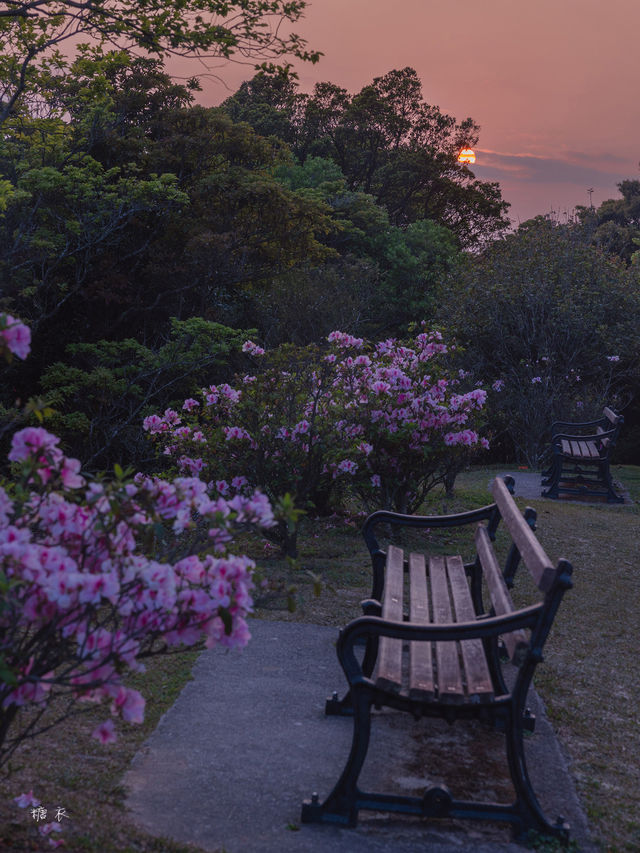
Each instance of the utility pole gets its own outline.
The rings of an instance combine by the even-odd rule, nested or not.
[[[589,198],[590,208],[593,209],[592,194],[593,196],[594,188],[589,188],[588,187],[587,192],[589,194]]]

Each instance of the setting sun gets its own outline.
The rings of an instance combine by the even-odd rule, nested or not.
[[[470,148],[463,148],[460,152],[458,156],[458,162],[464,163],[471,164],[475,163],[476,157],[474,150]]]

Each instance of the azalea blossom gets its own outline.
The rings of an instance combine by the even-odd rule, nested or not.
[[[0,313],[0,350],[3,346],[9,352],[24,360],[29,355],[31,342],[31,332],[29,328],[19,320],[8,314],[4,313]]]
[[[23,793],[17,797],[13,800],[19,808],[36,807],[40,805],[40,801],[34,796],[32,788],[28,793]]]

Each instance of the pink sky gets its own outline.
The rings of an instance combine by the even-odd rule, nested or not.
[[[589,204],[588,188],[593,187],[593,204],[619,195],[615,185],[624,178],[639,178],[640,140],[640,49],[640,0],[444,0],[310,0],[304,20],[294,28],[325,55],[316,66],[298,65],[301,88],[309,92],[316,82],[329,80],[353,92],[394,68],[414,67],[422,82],[424,99],[459,119],[470,116],[482,126],[474,171],[479,178],[499,181],[515,222],[553,210],[563,216],[577,204]],[[202,102],[216,104],[230,93],[219,81],[203,80]],[[232,92],[252,71],[228,66],[217,70]]]

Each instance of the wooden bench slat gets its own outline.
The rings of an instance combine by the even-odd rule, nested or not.
[[[479,638],[460,642],[460,646],[466,678],[468,697],[473,701],[490,701],[494,695],[493,688],[483,644]],[[461,557],[457,555],[447,557],[446,563],[457,622],[471,622],[477,620],[466,575]]]
[[[514,611],[514,606],[508,589],[505,582],[494,550],[485,526],[479,525],[476,530],[475,539],[477,554],[483,569],[494,611],[499,616],[506,615]],[[521,663],[529,644],[526,632],[521,630],[503,635],[503,640],[511,661],[517,664]]]
[[[391,544],[388,549],[385,579],[385,586],[382,605],[382,618],[401,622],[403,618],[403,550]],[[379,641],[379,649],[377,663],[376,683],[380,688],[394,692],[399,692],[402,685],[402,641],[393,638],[381,637]]]
[[[410,698],[422,701],[431,701],[435,696],[432,647],[431,642],[410,642],[409,647],[409,694]],[[423,554],[413,554],[409,555],[410,599],[410,622],[417,624],[429,624],[430,620],[425,558]]]
[[[503,519],[511,534],[513,540],[539,589],[544,592],[550,589],[556,576],[556,571],[536,537],[514,502],[502,478],[496,478],[493,483],[492,492]]]
[[[464,692],[457,646],[455,641],[436,643],[437,683],[439,701],[458,704],[464,701]],[[444,558],[440,556],[435,556],[429,558],[429,573],[434,624],[450,623],[453,621]]]
[[[608,407],[604,407],[603,411],[603,415],[610,421],[612,426],[617,426],[620,420],[621,416],[617,414],[611,409]]]

